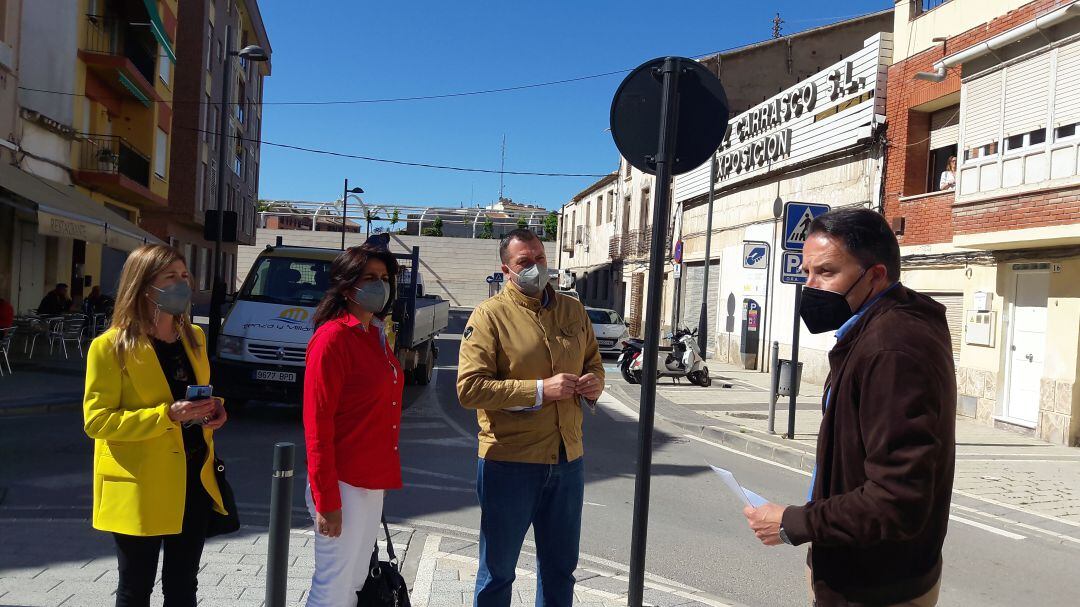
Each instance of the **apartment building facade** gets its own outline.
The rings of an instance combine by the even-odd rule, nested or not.
[[[69,283],[75,299],[97,284],[107,293],[114,292],[126,254],[143,243],[159,241],[137,225],[143,211],[166,205],[168,192],[167,153],[171,130],[173,46],[177,4],[176,0],[146,0],[140,3],[111,0],[37,0],[3,3],[1,62],[5,65],[0,121],[12,131],[8,137],[9,161],[0,164],[0,240],[11,245],[0,254],[10,298],[19,313],[35,307],[42,294],[59,282]],[[18,114],[13,121],[10,113],[16,106]]]
[[[1075,445],[1080,441],[1080,355],[1080,178],[1077,127],[1080,122],[1080,3],[1070,0],[952,0],[933,7],[903,0],[896,2],[896,60],[889,73],[889,158],[884,209],[902,245],[904,283],[918,290],[950,292],[950,316],[957,367],[959,413],[989,424],[1031,434],[1055,443]],[[956,169],[946,174],[950,157],[955,159]]]
[[[169,171],[171,178],[168,206],[146,213],[143,224],[147,229],[185,253],[195,281],[197,303],[210,301],[214,240],[205,238],[206,212],[218,209],[218,179],[224,180],[224,198],[221,202],[227,217],[235,216],[236,242],[223,242],[223,279],[230,293],[236,287],[237,245],[254,243],[256,229],[264,80],[271,72],[271,62],[246,61],[230,54],[254,43],[270,53],[270,43],[257,2],[253,0],[193,0],[182,4],[177,31],[177,53],[186,59],[176,69],[176,95],[178,99],[173,116],[174,130],[170,148]],[[219,167],[219,125],[223,108],[226,115],[226,166]],[[222,106],[222,75],[227,72],[230,83],[230,99]],[[225,48],[230,30],[233,48]]]

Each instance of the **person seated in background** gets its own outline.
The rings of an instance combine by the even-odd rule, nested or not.
[[[105,311],[104,310],[104,303],[105,299],[101,292],[100,286],[95,285],[84,299],[82,307],[83,313],[87,315],[91,315]]]
[[[14,318],[14,309],[10,302],[4,298],[0,297],[0,329],[6,329],[13,326]]]
[[[38,309],[38,314],[43,316],[52,315],[58,315],[66,313],[71,309],[72,302],[68,295],[68,285],[63,283],[58,283],[53,290],[45,295],[39,304]]]

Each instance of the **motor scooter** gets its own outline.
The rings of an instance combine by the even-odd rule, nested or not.
[[[713,381],[697,346],[697,331],[681,328],[674,333],[669,333],[667,337],[673,342],[671,347],[661,347],[658,353],[657,370],[657,377],[670,377],[674,379],[687,378],[692,384],[708,388]],[[627,371],[634,381],[626,380],[630,383],[640,383],[643,370],[643,350],[639,349],[632,357]],[[628,346],[624,346],[624,355],[626,354]]]

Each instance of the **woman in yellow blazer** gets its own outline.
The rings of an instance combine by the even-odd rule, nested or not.
[[[190,323],[191,280],[183,256],[175,248],[148,244],[131,253],[124,267],[110,329],[94,340],[88,352],[84,405],[84,429],[94,441],[93,527],[114,534],[119,568],[116,607],[149,606],[155,580],[159,553],[164,548],[162,584],[166,605],[181,607],[196,605],[197,575],[211,510],[226,514],[213,469],[214,454],[213,431],[225,424],[226,413],[219,399],[185,400],[186,386],[209,384],[209,365],[203,332]]]

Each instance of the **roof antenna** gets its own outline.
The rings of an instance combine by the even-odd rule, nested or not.
[[[773,39],[782,37],[782,26],[785,22],[781,17],[778,11],[772,21],[773,24],[772,29],[772,35]]]

